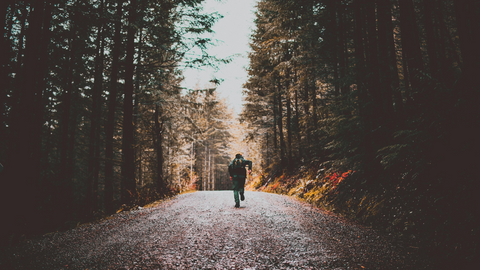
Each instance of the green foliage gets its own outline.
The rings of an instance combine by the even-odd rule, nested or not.
[[[169,196],[191,185],[190,163],[196,159],[191,154],[192,138],[201,133],[190,125],[195,121],[194,113],[200,106],[208,107],[215,112],[225,112],[225,106],[214,98],[191,103],[188,96],[181,92],[180,83],[184,66],[216,65],[229,60],[216,58],[205,53],[207,47],[214,44],[210,37],[213,24],[221,18],[221,14],[208,14],[201,9],[202,0],[174,1],[95,1],[63,0],[59,1],[9,1],[2,5],[2,48],[8,48],[0,60],[2,67],[0,99],[0,162],[5,165],[5,179],[10,179],[4,188],[12,191],[10,195],[2,197],[2,204],[22,200],[22,205],[12,207],[6,215],[11,221],[4,233],[22,234],[58,228],[64,223],[90,219],[102,212],[109,214],[121,206],[122,195],[132,197],[132,204],[144,204],[165,196]],[[220,122],[225,119],[219,116],[216,121],[210,119],[211,129],[204,131],[215,138],[210,138],[217,158],[225,148],[219,141],[228,138],[227,127]],[[133,138],[123,146],[133,147],[131,166],[127,168],[124,158],[128,154],[121,148],[127,131],[124,120],[131,116]],[[128,99],[127,90],[131,90],[133,82],[133,111],[122,110]],[[138,194],[132,189],[120,194],[127,182],[136,186]],[[133,44],[133,50],[127,59],[126,47]],[[27,218],[17,218],[22,211]],[[224,162],[220,156],[216,162]]]
[[[475,171],[480,151],[480,118],[475,103],[480,97],[475,78],[480,60],[471,35],[480,6],[458,1],[448,1],[434,6],[432,1],[425,1],[424,5],[416,5],[415,1],[384,2],[364,5],[359,1],[318,1],[294,5],[292,1],[261,0],[258,5],[256,28],[252,36],[249,77],[246,87],[246,106],[241,119],[248,123],[252,134],[263,134],[257,142],[263,151],[265,176],[254,185],[257,189],[292,195],[359,221],[385,229],[414,243],[419,242],[451,262],[460,257],[472,259],[478,251],[478,229],[480,225],[472,210],[472,205],[479,202],[474,188],[477,178]],[[351,171],[355,172],[335,185],[327,181],[336,172]],[[459,9],[471,15],[459,15]]]

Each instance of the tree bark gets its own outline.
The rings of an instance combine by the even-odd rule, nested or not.
[[[11,0],[0,1],[0,42],[0,50],[4,53],[0,53],[0,146],[3,150],[0,150],[0,156],[3,156],[6,148],[7,137],[6,136],[6,130],[5,126],[7,125],[7,120],[4,113],[7,109],[7,89],[9,79],[8,74],[8,63],[9,61],[7,52],[9,43],[7,38],[4,38],[6,34],[7,30],[6,23],[6,18],[7,12],[9,5],[13,6],[15,2]]]
[[[310,80],[308,83],[308,85],[311,91],[312,105],[312,118],[313,122],[311,126],[312,129],[316,129],[318,124],[317,105],[317,88],[315,82],[316,82],[315,65],[316,65],[315,61],[314,61],[310,76]]]
[[[278,112],[278,119],[277,117],[278,125],[278,130],[280,142],[280,156],[282,167],[284,168],[286,164],[285,155],[286,146],[284,138],[283,127],[283,111],[282,94],[282,90],[280,78],[277,78],[277,82],[276,80],[277,88],[276,86],[277,91],[276,95],[278,99],[277,98]]]
[[[391,55],[389,52],[391,51],[390,46],[392,46],[388,37],[393,35],[392,28],[389,27],[391,23],[390,5],[389,1],[377,0],[378,28],[378,40],[379,58],[380,84],[382,104],[381,103],[383,117],[386,121],[386,124],[391,125],[393,117],[393,91],[392,87],[398,88],[393,81],[393,77],[398,76],[394,74],[394,70],[396,67],[391,66],[394,62],[396,65],[395,55]]]
[[[300,113],[298,101],[298,92],[297,88],[295,88],[294,92],[295,120],[295,131],[297,140],[298,154],[299,159],[302,160],[303,156],[302,141],[300,129]],[[294,83],[296,84],[298,83],[297,70],[295,67],[294,78]]]
[[[116,106],[117,102],[118,84],[118,65],[120,52],[121,34],[121,26],[122,6],[123,0],[119,0],[117,3],[117,7],[115,25],[115,31],[113,41],[112,56],[111,73],[109,94],[108,101],[108,109],[107,120],[105,126],[105,135],[106,139],[105,152],[105,182],[104,201],[106,213],[113,213],[113,191],[114,169],[113,170],[114,162],[114,141],[115,119]]]
[[[366,60],[367,66],[369,72],[368,76],[368,92],[370,93],[372,100],[371,108],[368,109],[369,115],[369,119],[374,126],[382,124],[377,121],[385,114],[382,111],[382,106],[383,102],[381,93],[380,92],[381,87],[380,85],[379,70],[378,47],[377,32],[376,27],[375,4],[375,0],[368,0],[365,6],[366,20],[366,24],[368,44],[368,56]]]
[[[473,81],[473,76],[476,76],[480,70],[480,54],[478,51],[478,47],[480,43],[478,40],[478,26],[480,28],[478,16],[475,12],[476,10],[474,1],[466,1],[454,0],[455,8],[457,27],[457,32],[458,32],[463,65],[462,69],[463,73],[463,77],[468,77]]]
[[[136,30],[135,24],[137,16],[136,7],[136,0],[131,0],[130,4],[128,20],[127,43],[126,49],[125,72],[124,107],[123,116],[123,139],[122,152],[123,156],[122,167],[122,179],[121,192],[122,203],[129,205],[136,197],[136,182],[135,175],[134,152],[134,137],[133,114],[133,104],[134,86],[133,82],[134,68],[134,60],[135,48],[134,41]]]
[[[373,164],[374,160],[374,151],[372,143],[372,138],[371,134],[372,130],[370,115],[365,106],[368,102],[368,96],[367,91],[365,88],[365,56],[364,51],[365,49],[363,41],[363,32],[365,18],[363,13],[361,0],[356,0],[354,3],[354,13],[355,27],[354,44],[355,42],[356,74],[357,88],[359,104],[359,114],[365,129],[363,136],[361,148],[362,150],[362,154],[365,155],[364,168],[365,179],[368,181],[374,178]]]
[[[156,154],[156,162],[157,160],[156,167],[157,172],[156,183],[157,193],[161,195],[165,194],[165,188],[166,188],[163,170],[164,161],[163,152],[163,133],[162,135],[163,128],[160,123],[159,119],[162,113],[158,104],[156,104],[155,107],[154,121],[155,125],[154,136],[154,142]]]
[[[414,7],[412,0],[399,0],[400,12],[400,22],[402,46],[402,49],[404,53],[408,69],[409,79],[413,92],[417,93],[420,88],[420,81],[419,76],[423,69],[423,61],[421,52],[420,47],[420,43],[417,25],[415,23],[416,21]]]
[[[355,55],[356,63],[355,61],[357,88],[358,96],[360,108],[359,107],[360,116],[364,117],[365,115],[363,106],[366,101],[366,96],[367,98],[365,87],[365,61],[364,46],[362,34],[363,22],[363,17],[361,13],[361,5],[358,0],[354,1],[355,32],[354,36],[355,50]]]
[[[452,69],[453,63],[452,58],[454,58],[459,67],[461,62],[459,58],[457,53],[454,53],[455,56],[448,57],[446,56],[450,55],[452,50],[456,50],[456,46],[453,46],[450,49],[447,44],[452,44],[450,36],[447,32],[447,28],[445,24],[443,12],[443,5],[442,1],[438,1],[435,9],[434,7],[435,26],[438,30],[438,43],[436,46],[438,53],[438,65],[439,73],[438,78],[441,78],[441,81],[445,82],[449,88],[453,87],[453,83],[455,80],[452,75],[453,75]]]
[[[379,7],[381,13],[384,14],[382,18],[383,18],[386,28],[385,27],[387,41],[388,51],[388,66],[389,68],[393,94],[395,102],[395,110],[397,114],[401,115],[403,112],[403,100],[401,92],[400,85],[399,73],[397,63],[397,57],[395,41],[394,36],[394,29],[392,21],[392,9],[391,4],[386,5],[383,3]]]
[[[345,42],[344,18],[345,8],[343,3],[339,3],[337,8],[338,26],[337,31],[338,39],[338,43],[337,50],[338,48],[339,66],[339,70],[340,80],[344,80],[346,76],[347,68],[347,63],[346,59],[348,51],[344,48],[347,46]],[[342,95],[345,95],[349,93],[349,85],[344,82],[343,81],[340,85]]]
[[[47,87],[47,79],[50,68],[49,70],[49,53],[48,46],[51,41],[51,33],[50,28],[52,16],[52,4],[50,1],[46,1],[45,5],[43,22],[42,37],[41,43],[39,45],[39,50],[40,50],[37,68],[38,69],[36,81],[37,81],[36,94],[38,98],[36,105],[36,115],[35,124],[31,129],[33,133],[38,135],[34,144],[36,148],[32,148],[33,158],[38,164],[34,173],[34,174],[39,176],[37,179],[39,186],[44,187],[47,180],[45,174],[42,174],[45,170],[41,168],[46,168],[49,164],[49,162],[47,154],[48,148],[44,147],[46,150],[42,151],[42,142],[48,139],[44,131],[45,113],[45,104],[46,99],[44,98]],[[39,192],[37,191],[33,200],[43,202],[47,200],[47,192]],[[37,211],[34,219],[42,219],[44,212],[42,211]],[[44,224],[39,224],[39,228]]]
[[[287,77],[287,81],[285,86],[286,98],[287,116],[286,114],[287,135],[287,152],[288,150],[287,156],[288,154],[287,161],[287,167],[290,173],[293,169],[293,164],[294,166],[292,151],[292,127],[291,120],[292,116],[291,107],[291,100],[289,90],[289,83],[288,74]]]
[[[41,133],[36,129],[42,125],[37,122],[43,118],[38,109],[42,101],[42,92],[38,88],[41,83],[43,71],[38,69],[40,58],[45,55],[41,50],[46,47],[41,45],[43,40],[42,31],[45,1],[34,1],[33,9],[28,19],[29,26],[26,32],[26,44],[24,65],[20,73],[16,77],[17,82],[18,103],[14,103],[12,107],[10,126],[10,137],[8,141],[7,157],[4,166],[3,177],[10,180],[4,182],[2,188],[9,191],[2,196],[2,201],[9,205],[13,200],[22,202],[6,209],[7,223],[5,233],[27,233],[34,229],[36,213],[36,199],[38,195],[40,173],[40,158],[41,144]]]
[[[333,75],[334,93],[335,97],[338,97],[340,92],[339,76],[338,65],[338,51],[341,46],[338,46],[337,18],[336,13],[337,6],[335,0],[330,0],[327,5],[329,21],[327,29],[327,37],[325,38],[331,39],[330,44],[331,49],[330,52],[332,56],[331,65],[333,69]]]
[[[434,12],[433,12],[435,5],[434,0],[423,0],[424,8],[424,22],[426,38],[427,46],[427,50],[429,61],[429,66],[430,72],[436,79],[438,72],[438,65],[436,45],[437,43],[434,33],[435,32],[433,24]]]
[[[273,146],[274,152],[276,152],[278,148],[277,133],[277,122],[278,124],[277,117],[277,94],[275,88],[275,79],[272,79],[272,85],[273,91],[272,100],[273,120]]]
[[[444,5],[443,1],[437,1],[435,10],[434,8],[435,15],[435,19],[438,26],[437,27],[439,30],[439,36],[438,38],[439,42],[437,47],[439,52],[438,54],[439,58],[438,59],[440,67],[440,73],[439,77],[449,88],[453,88],[454,83],[457,79],[453,70],[454,65],[453,58],[458,65],[461,69],[461,61],[459,56],[457,52],[457,47],[454,43],[450,34],[450,30],[447,28],[444,17]]]
[[[87,217],[89,218],[95,209],[96,205],[94,203],[97,192],[98,186],[95,186],[95,179],[98,179],[99,156],[98,146],[100,143],[100,124],[99,120],[101,116],[101,98],[103,82],[103,5],[103,1],[102,1],[99,8],[99,15],[101,22],[99,23],[97,35],[96,46],[95,68],[94,75],[94,83],[92,91],[92,109],[90,117],[89,151],[87,185],[85,208]]]
[[[74,124],[76,124],[75,116],[72,112],[72,100],[74,88],[74,71],[77,63],[75,55],[77,48],[77,32],[78,12],[74,10],[73,19],[71,22],[71,27],[69,45],[69,60],[67,68],[66,66],[67,73],[66,80],[64,84],[64,90],[62,95],[62,99],[60,129],[60,141],[59,145],[60,151],[60,172],[58,175],[58,182],[61,183],[61,187],[62,191],[58,195],[61,202],[62,206],[58,206],[63,210],[58,219],[68,218],[66,214],[64,218],[60,216],[67,213],[68,209],[73,201],[72,179],[70,178],[72,173],[72,168],[71,168],[73,155],[70,138],[75,134]]]

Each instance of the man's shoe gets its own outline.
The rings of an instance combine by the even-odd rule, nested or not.
[[[240,204],[235,204],[235,208],[239,208],[240,206]]]
[[[244,194],[240,194],[241,198],[241,201],[244,201],[245,199]]]

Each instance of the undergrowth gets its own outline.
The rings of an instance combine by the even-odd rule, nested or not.
[[[431,186],[423,187],[419,184],[411,184],[420,182],[418,174],[402,175],[395,181],[384,183],[372,183],[364,180],[362,174],[350,170],[345,172],[328,169],[319,164],[312,164],[302,167],[290,175],[282,174],[259,177],[249,183],[249,187],[254,190],[293,196],[318,207],[338,214],[346,218],[383,231],[395,237],[396,241],[411,248],[419,249],[420,253],[429,258],[435,260],[437,269],[448,269],[454,266],[469,266],[475,261],[478,253],[478,226],[478,218],[462,205],[455,206],[453,201],[464,201],[459,198],[446,198],[434,190]]]

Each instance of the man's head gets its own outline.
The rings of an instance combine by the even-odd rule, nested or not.
[[[240,158],[243,156],[239,153],[235,155],[235,158]]]

